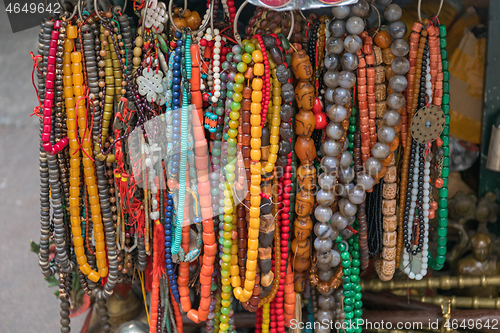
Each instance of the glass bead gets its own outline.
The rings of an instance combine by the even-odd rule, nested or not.
[[[354,307],[351,305],[344,305],[344,311],[346,312],[350,312],[354,310]]]
[[[449,157],[443,157],[443,161],[442,159],[443,166],[448,167],[449,165]]]
[[[447,35],[447,30],[445,25],[444,24],[440,24],[442,25],[439,25],[439,31],[440,37],[446,37]]]
[[[446,114],[445,117],[445,124],[448,125],[449,125],[450,121],[450,117],[451,118],[449,114]]]
[[[407,27],[405,23],[401,21],[394,21],[396,22],[392,22],[389,26],[389,33],[393,39],[399,39],[404,38],[407,32]]]
[[[441,197],[443,198],[439,198],[438,203],[438,207],[443,208],[447,208],[448,206],[448,199],[445,197]]]
[[[438,216],[441,218],[446,218],[448,215],[448,209],[446,208],[439,208],[438,211]]]
[[[447,250],[446,247],[438,247],[437,250],[437,254],[440,255],[446,255]]]
[[[443,59],[442,62],[442,66],[443,72],[446,71],[448,71],[449,67],[449,61],[447,59]],[[444,81],[444,78],[443,79]]]
[[[438,237],[438,238],[437,242],[438,246],[446,246],[447,242],[447,238],[445,237]]]
[[[345,267],[350,267],[351,265],[351,261],[349,260],[343,260],[342,262],[342,266]]]
[[[442,135],[448,136],[449,134],[449,125],[445,125],[443,130]]]
[[[443,265],[446,259],[446,255],[439,255],[436,257],[436,261],[439,265]]]
[[[446,187],[441,187],[443,188],[439,189],[439,196],[442,197],[447,197],[448,195],[448,188]],[[444,169],[443,167],[443,171],[444,173]]]

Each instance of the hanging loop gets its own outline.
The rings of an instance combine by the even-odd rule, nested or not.
[[[170,20],[172,25],[176,31],[181,32],[182,32],[176,25],[173,19],[172,10],[173,0],[170,0],[169,3],[168,12],[169,20]],[[184,9],[182,13],[181,14],[181,18],[182,16],[186,12],[187,6],[187,0],[184,0]]]

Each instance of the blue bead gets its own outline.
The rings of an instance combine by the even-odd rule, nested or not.
[[[174,92],[173,93],[173,98],[180,98],[180,92],[176,91]]]
[[[181,52],[181,48],[179,47],[178,46],[175,50],[176,54],[179,54],[180,56]]]
[[[175,284],[171,286],[171,289],[174,290],[172,291],[177,290],[177,284]]]
[[[169,264],[167,264],[166,267],[168,270],[172,270],[173,269],[173,265]]]
[[[172,80],[172,81],[174,84],[175,85],[179,85],[181,83],[181,79],[178,77],[174,77]]]
[[[173,216],[173,213],[171,212],[167,212],[166,215],[166,217],[171,218]],[[169,223],[170,222],[172,222],[172,219],[170,219]]]
[[[174,83],[172,87],[173,90],[178,91],[180,90],[180,86],[181,85],[177,84]]]
[[[175,175],[178,173],[178,169],[174,168],[171,168],[171,173]]]
[[[166,243],[167,242],[171,242],[172,238],[171,236],[165,236]]]
[[[193,222],[196,223],[201,223],[201,218],[197,217],[195,217],[194,219],[193,217]]]
[[[180,127],[181,123],[181,121],[179,120],[173,120],[173,126],[176,127]]]
[[[178,39],[182,37],[182,33],[178,31],[176,31],[174,35],[176,39],[177,38]]]
[[[168,201],[167,199],[167,205],[172,206],[174,203],[172,199],[170,198],[172,198],[171,194],[168,194],[167,197]]]
[[[166,261],[167,264],[171,264],[172,263],[172,259],[171,258],[167,258]]]
[[[177,46],[179,46],[179,47],[183,45],[183,43],[182,39],[178,39],[180,40],[177,40]]]
[[[177,78],[181,76],[181,71],[178,69],[174,69],[173,71],[174,81],[175,83],[175,78]]]
[[[180,99],[173,99],[173,103],[174,107],[179,107],[180,105]]]
[[[177,161],[181,158],[180,157],[179,155],[175,155],[171,158],[175,161]],[[172,200],[172,204],[173,206],[173,202]]]
[[[177,112],[174,112],[172,116],[173,116],[173,119],[178,120],[182,119],[181,118],[181,114]],[[179,95],[178,97],[180,97],[180,95],[181,94],[177,92],[175,93]]]
[[[170,275],[174,274],[173,273],[173,270],[167,270],[167,274]]]
[[[181,60],[181,56],[180,56],[176,54],[174,57],[174,69],[176,64],[178,65],[179,64]]]

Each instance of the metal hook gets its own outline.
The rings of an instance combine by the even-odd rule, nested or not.
[[[99,11],[99,7],[97,1],[98,0],[94,0],[94,9],[96,13],[100,20],[104,21],[104,18],[100,16]]]
[[[418,6],[417,8],[418,18],[420,22],[420,23],[424,23],[423,22],[421,14],[421,6],[422,0],[418,0]],[[441,0],[440,3],[438,10],[435,16],[438,17],[442,9],[442,8],[444,1],[445,0]]]
[[[72,13],[68,19],[68,21],[71,21],[75,15],[78,8],[78,4],[79,0],[76,5],[75,5]]]

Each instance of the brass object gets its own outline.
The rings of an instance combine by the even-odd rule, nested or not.
[[[361,281],[361,286],[363,291],[379,291],[405,289],[436,289],[449,290],[454,288],[483,287],[500,286],[500,275],[488,276],[482,275],[484,276],[445,276],[425,278],[421,280],[393,280],[385,282],[377,279],[373,279],[368,281]]]
[[[443,315],[444,323],[446,323],[441,326],[441,333],[448,332],[452,331],[449,324],[450,324],[451,314],[451,303],[449,299],[448,301],[441,304],[442,313]]]
[[[412,138],[421,144],[425,144],[429,142],[432,142],[438,138],[442,132],[444,128],[445,123],[444,114],[442,110],[437,106],[432,106],[428,107],[424,107],[417,111],[412,120],[411,125],[411,130]]]
[[[424,296],[420,297],[416,296],[411,296],[410,298],[424,303],[428,303],[437,305],[441,305],[445,302],[450,302],[452,308],[477,309],[500,309],[500,297],[493,298],[479,297],[470,297],[450,296],[452,297],[443,296],[437,295],[439,296]]]

